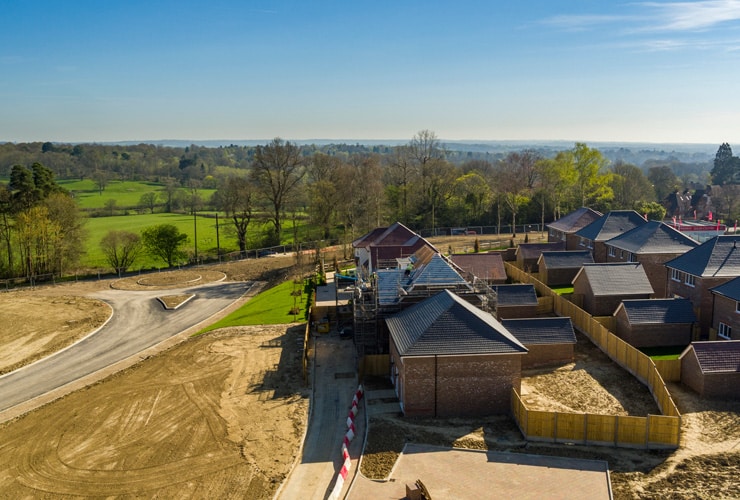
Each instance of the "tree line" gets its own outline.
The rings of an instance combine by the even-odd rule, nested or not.
[[[278,244],[296,231],[296,220],[306,220],[324,239],[348,242],[371,229],[397,220],[415,230],[465,226],[511,226],[539,222],[543,225],[583,205],[599,210],[634,209],[660,219],[665,212],[660,203],[669,193],[686,188],[686,178],[679,177],[670,164],[653,164],[646,169],[620,161],[610,163],[600,151],[583,143],[547,156],[532,148],[491,157],[451,154],[431,130],[421,130],[403,145],[366,147],[359,145],[302,146],[277,138],[264,145],[209,148],[193,145],[182,149],[143,144],[127,146],[113,145],[0,144],[0,176],[9,179],[0,189],[0,236],[4,245],[0,251],[0,276],[10,276],[62,271],[77,264],[84,235],[83,218],[68,194],[55,183],[54,178],[93,179],[102,192],[110,180],[147,180],[161,183],[162,190],[142,196],[140,205],[150,211],[199,210],[206,208],[224,213],[243,253],[259,230],[260,246]],[[738,168],[728,144],[722,144],[710,178],[701,181],[735,182],[723,172]],[[106,243],[118,252],[133,244],[131,234],[111,236]],[[199,188],[216,189],[211,199],[200,199]],[[109,261],[119,272],[122,267],[118,254]],[[174,202],[183,187],[190,198]],[[730,162],[723,170],[717,162]]]

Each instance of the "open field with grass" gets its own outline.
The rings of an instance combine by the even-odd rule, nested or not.
[[[163,193],[165,186],[161,183],[138,181],[123,181],[113,180],[107,183],[101,193],[93,178],[82,180],[57,180],[58,184],[72,193],[82,209],[103,209],[110,200],[115,200],[118,207],[137,207],[143,194],[151,192],[158,194]],[[216,190],[212,189],[198,189],[198,194],[202,200],[208,200]],[[191,191],[183,187],[178,190],[189,196]]]

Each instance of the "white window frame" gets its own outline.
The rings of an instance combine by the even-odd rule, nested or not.
[[[731,338],[732,328],[728,325],[726,323],[720,322],[718,326],[717,334],[719,338],[730,340]]]
[[[735,311],[736,313],[740,313],[740,301],[736,301],[736,307]]]
[[[628,262],[632,263],[636,263],[637,262],[636,257],[634,253],[631,252],[629,253]]]
[[[616,257],[616,251],[614,247],[613,246],[609,246],[608,255],[611,257]]]
[[[684,283],[688,286],[693,287],[695,287],[695,276],[687,273],[685,273],[684,279]]]
[[[681,273],[679,270],[671,268],[671,280],[678,282],[681,282]]]

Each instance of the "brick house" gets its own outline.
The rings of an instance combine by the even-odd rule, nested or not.
[[[580,251],[568,251],[542,252],[538,264],[540,280],[548,286],[567,286],[571,285],[573,280],[584,264],[590,264],[594,263],[592,252],[585,250]]]
[[[501,252],[490,252],[488,253],[454,254],[449,256],[450,261],[461,270],[461,274],[470,282],[477,281],[481,281],[491,284],[502,284],[507,282],[507,277],[503,258]]]
[[[649,221],[644,224],[611,239],[606,242],[607,253],[606,262],[637,262],[641,263],[655,292],[656,297],[662,298],[667,296],[666,283],[667,272],[664,263],[673,259],[698,246],[698,242],[660,221]]]
[[[706,341],[702,342],[694,342],[680,355],[681,365],[681,382],[698,393],[701,397],[715,399],[740,399],[740,341]]]
[[[616,335],[636,348],[668,346],[688,346],[692,339],[694,326],[696,319],[691,303],[686,299],[664,299],[623,300],[615,312],[616,322]]]
[[[606,241],[644,224],[647,222],[643,216],[632,210],[618,210],[608,212],[595,221],[579,230],[575,234],[579,239],[579,249],[587,249],[593,252],[595,263],[601,263],[607,262],[607,256]]]
[[[528,352],[522,359],[522,369],[537,367],[568,364],[574,360],[574,349],[576,342],[576,337],[570,317],[549,317],[547,318],[526,318],[502,320],[503,326],[527,348]]]
[[[641,264],[637,263],[621,263],[601,264],[597,263],[584,265],[573,280],[574,295],[582,301],[582,308],[594,316],[612,316],[621,302],[626,299],[650,299],[654,291]]]
[[[670,297],[680,297],[689,299],[692,303],[699,322],[702,338],[708,338],[710,329],[712,325],[713,301],[714,294],[710,290],[727,282],[740,275],[740,249],[737,245],[740,241],[740,236],[732,235],[725,235],[712,238],[689,251],[665,263],[667,270],[667,279],[666,294]]]
[[[436,252],[436,248],[425,239],[399,222],[387,227],[377,228],[362,236],[352,242],[357,270],[365,276],[369,276],[378,269],[397,268],[397,259],[407,258],[423,247],[427,247]]]
[[[552,242],[550,243],[523,243],[519,245],[516,250],[516,259],[517,267],[529,273],[539,273],[538,261],[543,251],[565,251],[565,243],[561,242]]]
[[[545,224],[548,229],[548,242],[565,242],[566,246],[566,250],[579,250],[580,237],[574,236],[576,232],[600,218],[603,214],[586,207],[582,207],[574,211],[549,224]]]
[[[496,309],[496,316],[499,320],[504,319],[533,317],[537,314],[538,302],[536,291],[533,284],[505,284],[503,285],[494,285],[490,287],[495,293]]]
[[[477,416],[509,413],[512,388],[521,389],[521,360],[528,350],[491,315],[473,306],[450,291],[445,290],[385,320],[390,334],[391,377],[404,414],[408,416],[430,416],[434,417]]]
[[[717,336],[718,340],[740,340],[740,277],[738,277],[711,289],[713,296],[712,330]]]

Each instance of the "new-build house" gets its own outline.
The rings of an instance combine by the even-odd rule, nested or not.
[[[509,412],[512,387],[520,391],[522,358],[528,350],[490,314],[478,309],[447,289],[390,317],[385,320],[390,334],[390,351],[391,377],[405,415],[441,417],[505,414]]]
[[[653,290],[641,264],[637,263],[621,263],[601,264],[585,264],[579,272],[573,282],[574,290],[574,299],[582,301],[582,308],[594,316],[612,316],[622,301],[626,299],[648,299],[654,294]]]
[[[564,242],[566,245],[566,250],[578,250],[580,247],[580,238],[575,235],[576,232],[600,218],[603,214],[586,207],[582,207],[574,211],[547,225],[548,231],[548,242]]]
[[[516,250],[516,261],[519,268],[529,273],[535,273],[539,272],[538,260],[544,251],[566,251],[565,243],[561,242],[551,242],[549,243],[523,243],[519,245]]]
[[[420,249],[426,247],[436,252],[435,247],[422,237],[399,222],[388,227],[377,228],[357,239],[352,243],[357,271],[366,276],[369,276],[378,269],[390,269],[398,267],[397,259],[408,258]]]
[[[646,223],[647,222],[643,216],[632,210],[619,210],[608,212],[595,221],[579,230],[575,234],[579,239],[579,249],[587,249],[593,252],[595,262],[600,263],[607,262],[607,255],[606,242],[611,239]]]
[[[501,320],[502,325],[527,348],[528,352],[522,359],[522,369],[537,367],[568,364],[574,360],[574,349],[576,342],[576,337],[570,317],[548,317],[546,318],[526,318]]]
[[[698,246],[698,242],[678,231],[665,223],[657,221],[649,221],[605,242],[607,250],[606,262],[637,262],[641,263],[655,292],[656,297],[666,297],[666,279],[667,273],[664,263],[673,259]]]
[[[702,397],[720,399],[740,399],[740,341],[704,341],[702,342],[694,342],[681,354],[681,382],[695,391]]]
[[[594,260],[591,252],[587,250],[579,251],[566,251],[542,252],[538,264],[540,280],[550,287],[557,286],[567,286],[571,285],[573,280],[584,264],[593,264]]]
[[[621,302],[614,314],[616,318],[616,335],[635,347],[688,346],[693,337],[693,329],[696,319],[691,303],[687,299],[673,298],[663,299],[628,299]]]
[[[712,330],[719,340],[740,340],[740,277],[738,277],[711,289],[713,296]]]
[[[740,275],[740,236],[731,235],[713,237],[680,256],[665,263],[668,273],[666,290],[668,296],[687,298],[692,302],[700,326],[702,337],[707,338],[712,324],[713,300],[714,295],[711,290],[727,282]]]
[[[501,284],[507,281],[507,276],[502,255],[500,252],[489,252],[486,253],[453,254],[449,256],[450,261],[459,268],[461,269],[463,275],[469,282],[480,281],[490,284]]]

